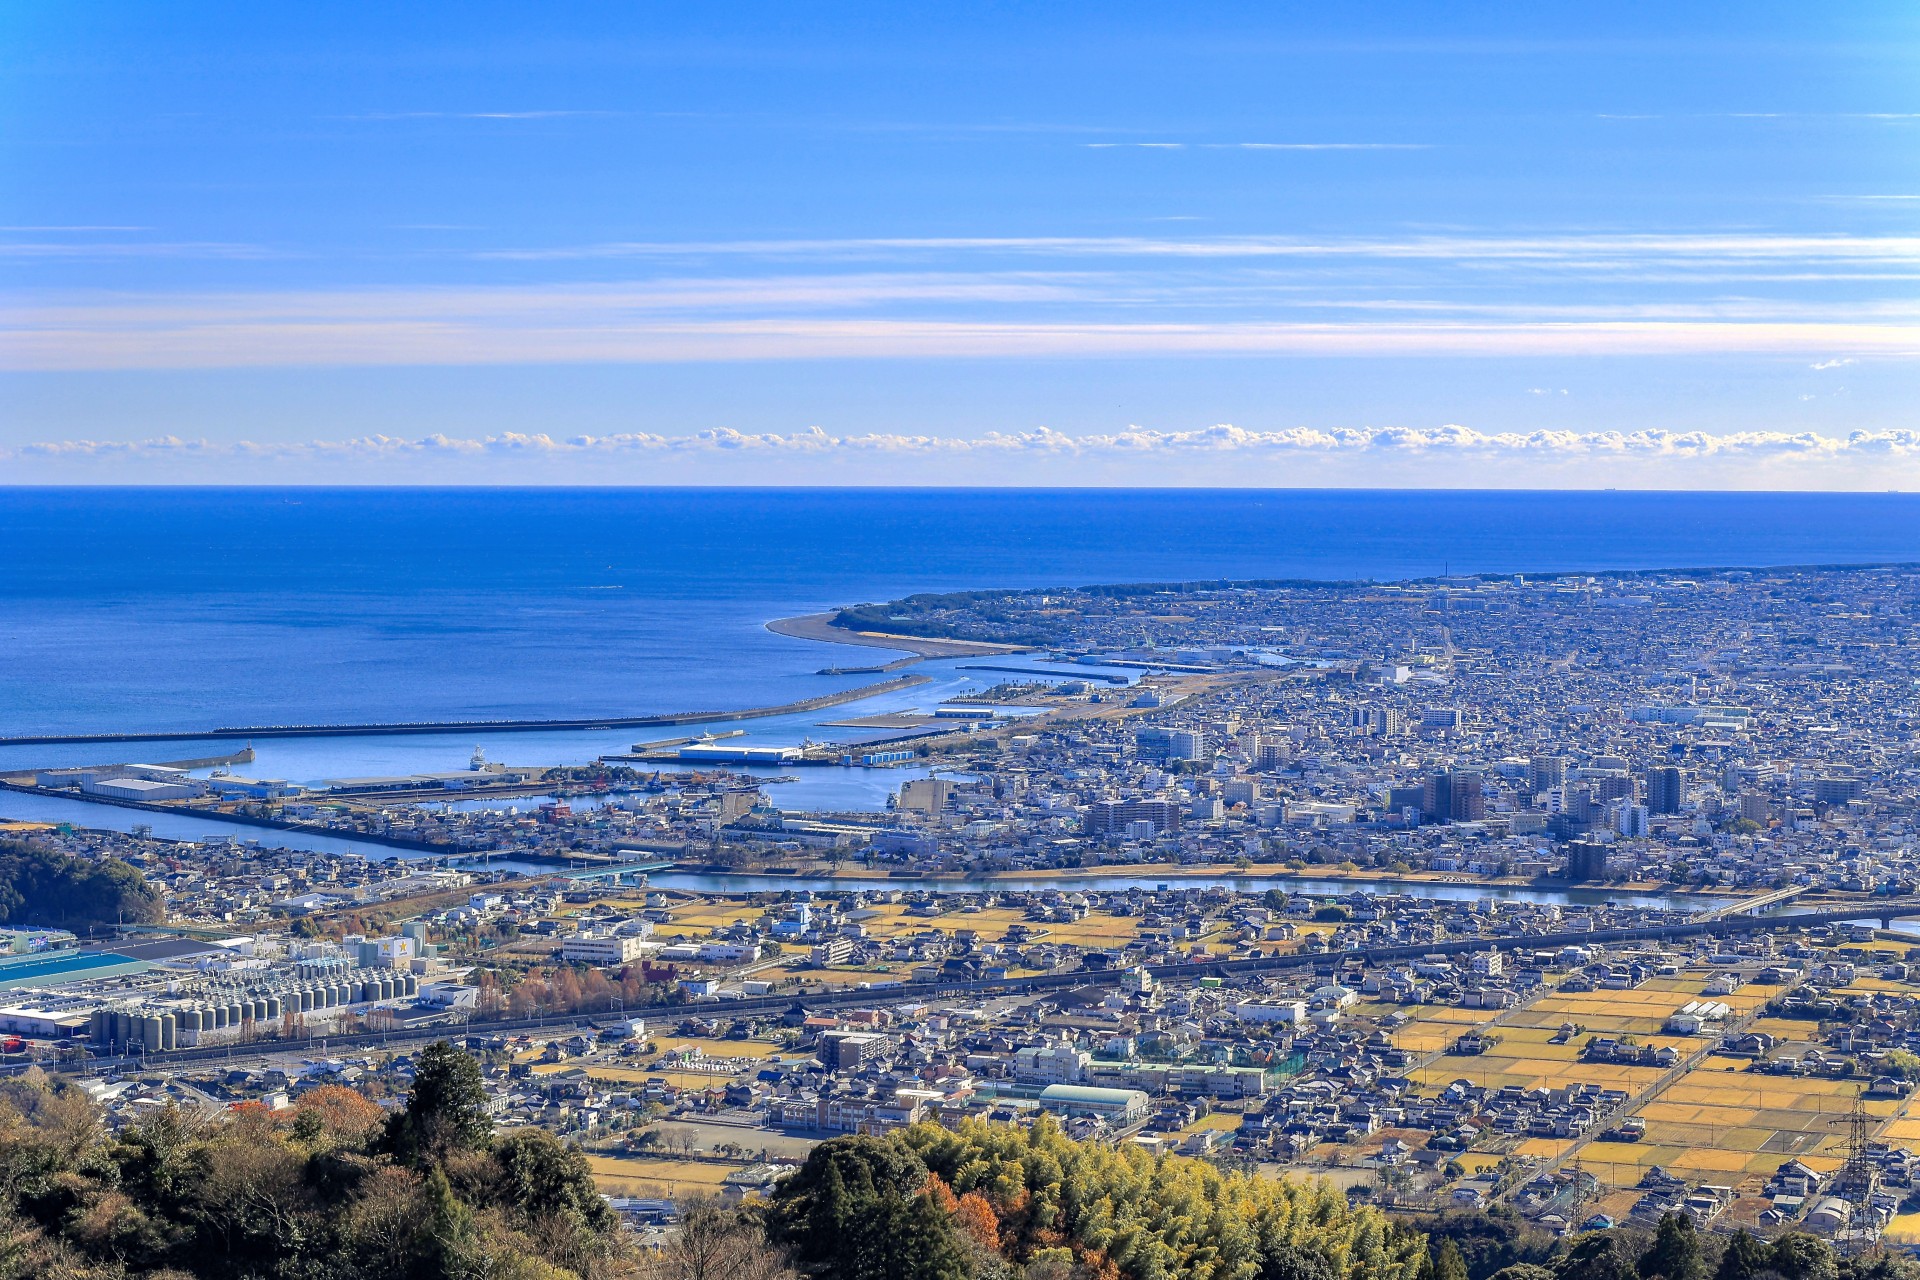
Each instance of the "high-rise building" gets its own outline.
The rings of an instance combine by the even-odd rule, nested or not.
[[[1448,770],[1431,774],[1424,783],[1421,808],[1428,821],[1444,823],[1478,821],[1485,817],[1482,773],[1478,770]]]
[[[1250,777],[1234,777],[1225,780],[1222,786],[1222,798],[1227,805],[1240,804],[1252,805],[1260,799],[1260,780]]]
[[[1539,795],[1563,784],[1566,779],[1566,759],[1562,756],[1536,756],[1529,759],[1529,783],[1531,795]]]
[[[1485,804],[1483,774],[1478,770],[1453,770],[1452,775],[1453,822],[1475,822],[1485,820]]]
[[[1351,715],[1351,725],[1366,735],[1387,737],[1398,736],[1405,732],[1405,718],[1397,708],[1357,708]]]
[[[1596,801],[1603,803],[1615,800],[1631,798],[1635,792],[1632,778],[1624,774],[1608,774],[1591,779],[1592,793]]]
[[[1176,729],[1169,732],[1167,758],[1179,760],[1203,760],[1207,758],[1207,736],[1205,731],[1196,729]]]
[[[1136,730],[1134,737],[1136,752],[1142,760],[1164,761],[1170,757],[1172,746],[1172,731],[1162,727],[1149,726]]]
[[[1131,822],[1150,822],[1158,833],[1177,832],[1180,828],[1181,808],[1172,800],[1152,798],[1148,799],[1108,800],[1095,802],[1089,808],[1086,820],[1086,833],[1096,836],[1125,834]]]
[[[1859,778],[1842,776],[1817,777],[1814,786],[1814,801],[1823,807],[1841,805],[1860,798],[1863,790],[1863,784]]]
[[[1676,814],[1681,812],[1685,791],[1685,775],[1682,769],[1671,765],[1649,769],[1647,776],[1647,808],[1653,814]]]
[[[1605,845],[1585,842],[1574,842],[1567,846],[1568,856],[1566,878],[1575,881],[1603,881],[1607,875],[1607,849]]]

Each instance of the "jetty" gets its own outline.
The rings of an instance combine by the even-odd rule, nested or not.
[[[287,739],[356,736],[532,732],[672,726],[766,718],[799,714],[882,695],[931,682],[931,676],[909,675],[774,706],[724,711],[701,711],[660,715],[534,719],[423,721],[406,722],[222,727],[207,730],[78,734],[16,735],[0,737],[0,746],[164,742],[227,739]]]

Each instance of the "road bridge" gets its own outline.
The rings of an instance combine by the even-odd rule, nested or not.
[[[1696,914],[1696,918],[1709,920],[1726,918],[1737,915],[1756,915],[1794,900],[1811,891],[1812,886],[1795,885],[1776,890],[1758,897],[1740,899],[1717,906]]]

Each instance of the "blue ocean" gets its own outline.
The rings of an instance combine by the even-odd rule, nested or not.
[[[14,489],[0,489],[0,734],[192,730],[220,725],[635,714],[781,703],[875,678],[819,676],[818,668],[891,656],[776,636],[766,620],[924,590],[1214,577],[1392,578],[1462,572],[1920,561],[1920,497],[1899,494],[1094,490]]]

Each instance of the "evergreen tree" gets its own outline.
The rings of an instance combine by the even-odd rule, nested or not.
[[[1432,1280],[1469,1280],[1465,1262],[1457,1245],[1450,1239],[1442,1239],[1437,1248],[1430,1249]]]
[[[1699,1240],[1691,1219],[1683,1214],[1670,1213],[1663,1216],[1654,1240],[1639,1260],[1637,1270],[1643,1280],[1702,1280],[1704,1269]]]
[[[1803,1232],[1793,1232],[1782,1236],[1775,1242],[1770,1259],[1770,1268],[1788,1280],[1836,1280],[1839,1268],[1830,1248],[1818,1238]]]
[[[1771,1268],[1773,1250],[1767,1242],[1742,1229],[1732,1236],[1722,1254],[1714,1280],[1750,1280]]]
[[[1595,1232],[1577,1238],[1556,1269],[1561,1280],[1633,1280],[1636,1274],[1635,1260],[1624,1239],[1614,1232]]]
[[[421,1054],[406,1108],[393,1116],[388,1125],[388,1146],[401,1160],[422,1167],[440,1162],[453,1151],[481,1149],[487,1145],[492,1127],[481,1070],[476,1059],[445,1041],[438,1041]]]
[[[1556,1280],[1556,1273],[1549,1267],[1534,1263],[1523,1262],[1510,1265],[1495,1273],[1489,1280]]]
[[[800,1266],[824,1280],[961,1280],[969,1274],[968,1252],[952,1219],[936,1205],[928,1189],[928,1168],[908,1147],[895,1140],[856,1136],[831,1140],[814,1149],[805,1165],[775,1191],[769,1211],[769,1232],[775,1240],[791,1247]]]

